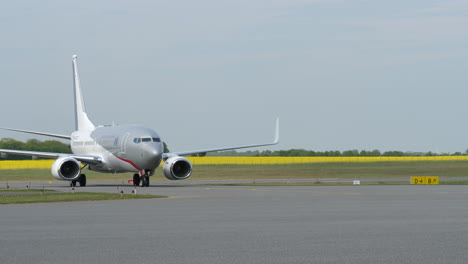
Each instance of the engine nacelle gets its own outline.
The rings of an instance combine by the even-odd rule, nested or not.
[[[179,156],[175,156],[175,157],[168,158],[165,162],[163,166],[163,173],[166,178],[170,180],[181,180],[186,179],[190,177],[192,172],[192,166],[190,162],[190,161],[185,158]]]
[[[69,181],[78,180],[80,176],[81,170],[80,162],[73,158],[69,157],[61,157],[56,160],[53,164],[51,170],[53,177],[59,180],[67,180]]]

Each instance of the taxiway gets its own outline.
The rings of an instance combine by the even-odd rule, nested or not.
[[[171,198],[159,199],[12,205],[0,205],[0,263],[252,263],[466,263],[468,259],[468,190],[466,186],[309,186],[253,187],[174,184],[147,188],[138,188],[139,192],[167,196]],[[78,191],[116,192],[118,183],[90,183],[91,187],[77,188]],[[68,190],[63,184],[50,187],[62,191]],[[131,191],[131,187],[120,186],[125,192]]]

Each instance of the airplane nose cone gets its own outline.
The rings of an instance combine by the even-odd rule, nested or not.
[[[147,152],[149,153],[147,154],[148,156],[153,158],[156,159],[160,158],[162,155],[162,153],[156,149],[153,149]]]
[[[154,169],[154,168],[158,167],[162,159],[162,149],[160,149],[156,146],[148,146],[148,148],[146,148],[143,155],[146,162],[147,163],[146,166],[148,168]]]

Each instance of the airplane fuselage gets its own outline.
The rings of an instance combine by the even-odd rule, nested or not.
[[[92,131],[75,131],[71,136],[71,149],[74,154],[85,155],[99,155],[102,159],[101,163],[93,165],[89,165],[89,169],[100,172],[110,173],[133,172],[138,172],[140,173],[149,172],[153,174],[155,169],[161,164],[163,149],[163,144],[159,136],[154,130],[140,126],[106,126],[104,127],[98,127]]]
[[[279,140],[279,119],[276,124],[275,140],[271,143],[236,146],[232,147],[216,148],[169,153],[163,153],[163,144],[158,134],[152,129],[140,126],[95,126],[86,113],[80,83],[77,67],[77,56],[73,55],[72,65],[73,73],[75,116],[75,131],[69,136],[35,131],[6,128],[1,129],[71,140],[71,149],[73,154],[20,150],[0,149],[0,154],[12,154],[55,159],[51,169],[51,174],[55,179],[69,181],[71,186],[76,186],[77,181],[82,186],[86,186],[86,175],[82,173],[82,169],[86,167],[91,170],[107,173],[133,172],[133,183],[138,186],[141,181],[141,186],[146,187],[150,186],[149,176],[152,176],[163,160],[162,169],[163,175],[170,180],[183,180],[189,178],[192,173],[192,165],[190,161],[182,156],[194,155],[203,156],[209,152],[230,150],[275,145]]]

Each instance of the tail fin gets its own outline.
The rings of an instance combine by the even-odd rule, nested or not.
[[[77,54],[72,56],[73,59],[72,64],[73,68],[73,72],[75,104],[75,120],[76,130],[79,131],[81,130],[90,131],[94,130],[95,128],[94,124],[90,121],[86,113],[82,95],[76,61],[77,59]]]

